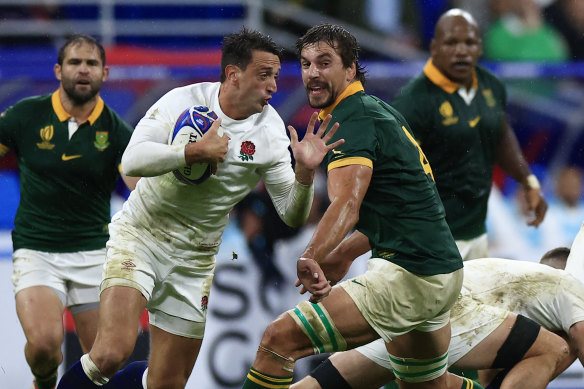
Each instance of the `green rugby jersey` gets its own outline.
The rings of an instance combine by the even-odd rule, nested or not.
[[[344,91],[334,104],[321,112],[321,118],[331,113],[333,122],[339,122],[340,126],[332,141],[343,138],[346,142],[327,153],[324,162],[328,171],[341,166],[358,164],[372,167],[373,171],[370,184],[361,207],[356,228],[367,236],[370,242],[373,256],[386,259],[413,273],[423,275],[444,274],[462,268],[462,261],[445,219],[444,210],[436,190],[429,164],[414,139],[405,120],[397,111],[375,96],[365,94],[361,82],[355,82]]]
[[[20,174],[20,201],[15,220],[15,228],[12,233],[13,249],[25,248],[49,252],[71,252],[103,248],[108,238],[108,224],[110,220],[110,196],[118,180],[121,157],[129,141],[132,130],[122,119],[99,98],[98,103],[86,122],[80,125],[69,141],[68,122],[70,116],[63,108],[57,91],[51,95],[37,96],[22,100],[0,115],[0,156],[12,148],[16,152]]]
[[[473,87],[477,93],[468,105],[457,91],[460,85],[454,83],[444,76],[429,60],[423,73],[409,82],[392,102],[392,106],[404,116],[432,166],[437,188],[445,208],[447,221],[455,238],[463,240],[474,238],[486,232],[485,223],[497,146],[501,136],[506,104],[506,94],[504,86],[492,73],[480,66],[476,67]]]

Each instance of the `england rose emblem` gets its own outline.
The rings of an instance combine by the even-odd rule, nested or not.
[[[243,161],[253,160],[253,156],[255,152],[255,145],[250,141],[243,141],[241,145],[240,154],[239,158]]]

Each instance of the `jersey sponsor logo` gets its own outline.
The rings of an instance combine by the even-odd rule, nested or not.
[[[50,141],[54,135],[54,127],[51,125],[44,127],[39,131],[41,142],[37,143],[37,147],[44,150],[52,150],[55,146],[56,145],[50,142]]]
[[[255,153],[255,146],[253,142],[249,141],[243,141],[241,145],[239,158],[243,161],[253,160],[253,156]]]
[[[344,155],[344,153],[342,151],[333,149],[332,152],[335,155]]]
[[[396,253],[393,251],[378,251],[378,256],[381,258],[385,259],[389,259],[394,256],[395,256]]]
[[[64,152],[61,157],[62,161],[67,161],[75,159],[82,157],[82,155],[66,155]]]
[[[102,151],[106,149],[110,144],[108,139],[109,135],[108,131],[96,131],[96,136],[94,144],[97,150]]]
[[[469,121],[469,124],[471,128],[473,128],[478,124],[481,119],[480,115],[479,117],[478,115],[477,117]]]
[[[453,116],[454,114],[454,110],[450,102],[446,101],[441,104],[439,108],[439,112],[442,116],[444,119],[441,123],[446,126],[452,125],[457,123],[459,119],[457,116]]]
[[[482,91],[483,97],[484,97],[488,107],[492,108],[496,106],[496,102],[492,92],[490,89],[486,89]]]
[[[208,307],[208,296],[203,296],[201,300],[201,309],[202,311],[206,311]]]

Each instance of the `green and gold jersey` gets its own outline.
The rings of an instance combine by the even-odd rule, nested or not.
[[[468,105],[458,91],[459,85],[447,79],[429,60],[423,73],[408,83],[392,102],[392,106],[403,115],[411,127],[414,135],[431,164],[439,193],[445,208],[447,221],[455,238],[463,240],[474,238],[486,232],[485,224],[488,200],[491,188],[496,149],[501,136],[506,104],[506,94],[504,86],[492,73],[480,66],[476,67],[473,89],[477,92]]]
[[[405,120],[397,111],[375,96],[365,94],[361,82],[354,82],[346,89],[332,106],[321,112],[321,118],[330,112],[333,117],[332,122],[339,122],[340,126],[332,140],[344,138],[345,142],[327,154],[324,161],[327,171],[344,166],[358,164],[373,168],[371,181],[360,210],[357,229],[368,237],[374,257],[384,258],[415,274],[428,275],[449,273],[462,267],[462,261],[445,219],[445,214],[432,177],[432,171],[424,155],[414,139]]]
[[[129,141],[132,130],[124,121],[99,98],[98,103],[86,122],[80,125],[70,140],[68,126],[70,116],[63,108],[57,91],[51,95],[37,96],[22,100],[0,115],[0,157],[12,148],[16,153],[20,175],[20,201],[15,220],[15,228],[12,233],[14,249],[25,248],[49,252],[70,252],[103,248],[108,238],[108,224],[110,220],[110,196],[118,180],[121,157]]]

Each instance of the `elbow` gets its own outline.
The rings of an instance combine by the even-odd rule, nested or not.
[[[134,158],[132,158],[131,154],[127,152],[129,150],[126,150],[122,157],[121,164],[123,174],[130,177],[140,177],[141,175],[141,171],[140,173],[139,168],[135,162],[134,164]]]

